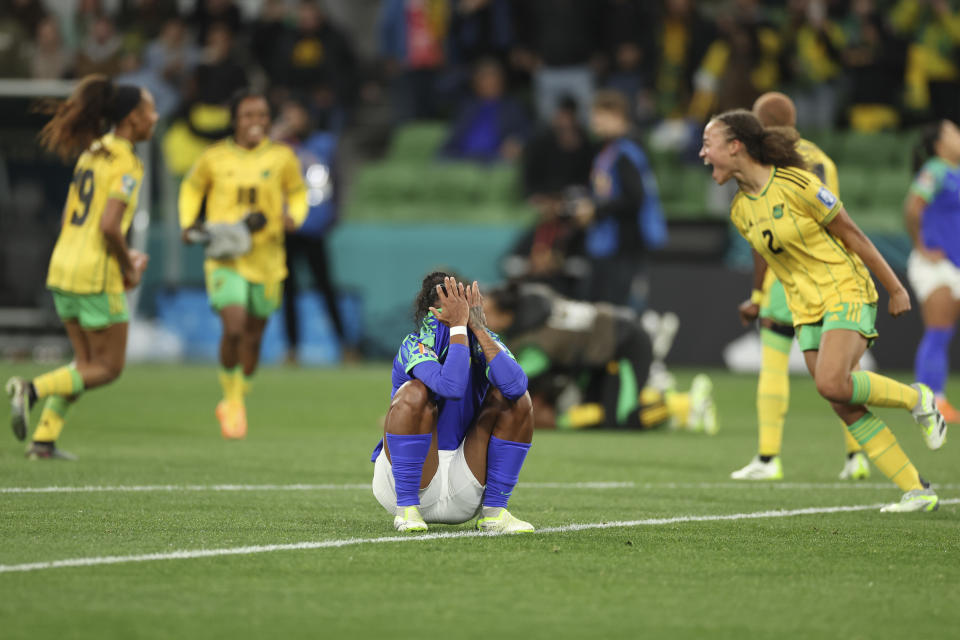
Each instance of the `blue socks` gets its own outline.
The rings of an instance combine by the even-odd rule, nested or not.
[[[520,471],[531,444],[508,441],[491,436],[488,446],[486,484],[483,500],[483,507],[506,507],[511,494],[518,481]]]
[[[429,451],[432,439],[432,434],[418,435],[398,435],[386,433],[386,441],[390,456],[395,485],[398,507],[413,506],[419,505],[419,492],[422,475],[423,466]]]
[[[954,328],[927,328],[917,349],[915,361],[915,376],[918,381],[927,385],[938,395],[943,393],[948,370],[949,345],[954,332]]]

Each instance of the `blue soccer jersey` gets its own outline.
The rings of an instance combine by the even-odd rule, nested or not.
[[[911,186],[910,192],[922,198],[928,204],[924,209],[921,224],[921,235],[924,247],[941,249],[954,264],[960,266],[960,168],[951,166],[937,156],[926,162]]]
[[[471,332],[468,336],[469,347],[468,371],[458,373],[467,375],[466,388],[461,397],[447,397],[437,378],[420,379],[428,388],[438,408],[437,430],[438,436],[438,448],[442,450],[457,450],[473,422],[482,404],[490,385],[490,369],[479,343]],[[437,367],[445,364],[451,347],[449,328],[438,321],[431,313],[423,319],[419,333],[410,333],[404,340],[393,363],[391,398],[404,383],[418,378],[416,368],[420,364],[434,363],[433,367],[427,366],[435,375]],[[495,333],[487,331],[502,350],[495,360],[506,357],[515,362],[515,358]],[[382,448],[382,439],[374,450],[371,460],[375,461]]]

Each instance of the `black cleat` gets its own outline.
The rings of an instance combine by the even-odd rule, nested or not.
[[[7,382],[5,388],[7,393],[10,398],[11,410],[11,424],[15,437],[21,441],[25,440],[29,427],[30,400],[29,393],[29,381],[19,377],[12,377]]]

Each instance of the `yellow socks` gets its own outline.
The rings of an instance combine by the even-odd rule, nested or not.
[[[221,368],[219,372],[219,378],[225,400],[229,402],[242,402],[244,393],[244,379],[241,366],[237,366],[231,369]]]
[[[691,404],[689,393],[673,391],[667,391],[664,398],[671,422],[671,426],[677,428],[687,428],[688,422]]]
[[[38,399],[56,395],[63,396],[71,396],[82,392],[84,388],[84,382],[78,370],[71,364],[41,375],[33,379],[32,383]]]
[[[763,456],[778,456],[781,451],[784,420],[789,404],[789,355],[792,339],[778,334],[768,329],[761,329],[762,351],[762,363],[758,381],[757,402],[757,411],[759,430],[759,446],[758,453]]]
[[[557,428],[562,429],[576,429],[587,428],[597,426],[603,423],[605,418],[605,412],[603,406],[598,403],[588,403],[573,406],[563,414],[557,418]]]
[[[910,386],[872,372],[864,371],[856,371],[851,374],[853,385],[853,390],[850,404],[858,405],[862,404],[874,406],[900,408],[911,410],[915,407],[919,399],[919,393]]]
[[[71,402],[62,396],[57,395],[49,397],[42,411],[38,425],[31,439],[35,442],[53,443],[57,440],[62,430],[65,423],[65,415],[70,406]]]
[[[923,488],[916,469],[897,442],[895,436],[882,420],[868,412],[860,419],[848,426],[848,430],[861,445],[873,464],[899,487],[904,492]]]
[[[650,387],[645,387],[641,392],[639,396],[639,421],[641,429],[650,429],[659,426],[672,416],[667,399],[671,394],[665,394],[657,389]],[[689,411],[689,394],[681,394],[687,397],[687,407]]]
[[[846,425],[841,421],[840,423],[843,430],[845,449],[848,456],[851,454],[859,452],[863,450],[863,448],[850,432]]]

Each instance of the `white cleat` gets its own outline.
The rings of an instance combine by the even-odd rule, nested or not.
[[[716,406],[712,397],[713,385],[711,379],[705,374],[697,374],[692,381],[690,391],[690,416],[688,422],[692,432],[702,432],[708,435],[715,435],[719,428],[717,420]]]
[[[428,527],[421,514],[418,506],[405,506],[403,507],[398,507],[394,521],[394,526],[397,531],[404,532],[418,532],[427,531]]]
[[[731,479],[740,480],[765,480],[770,481],[783,479],[783,470],[781,460],[779,456],[775,456],[768,462],[761,461],[759,456],[755,456],[748,465],[730,474]]]
[[[870,476],[870,470],[869,461],[866,455],[862,452],[857,452],[846,459],[843,469],[839,475],[839,479],[844,480],[867,480]]]
[[[505,508],[499,508],[499,513],[492,509],[484,508],[484,513],[492,512],[496,515],[486,515],[481,517],[477,520],[476,527],[478,530],[489,533],[503,534],[524,533],[535,532],[534,526],[528,522],[522,521],[514,516]]]
[[[909,491],[904,494],[899,502],[890,504],[881,508],[880,512],[887,513],[898,513],[922,511],[928,512],[937,510],[939,506],[939,499],[936,493],[931,489],[919,489]]]
[[[30,406],[28,390],[29,388],[29,381],[19,377],[12,377],[7,382],[4,389],[10,398],[11,412],[11,426],[16,438],[21,441],[25,440],[29,428]]]
[[[912,411],[913,418],[921,428],[924,440],[929,449],[934,450],[938,449],[945,443],[947,432],[947,424],[937,407],[935,395],[927,385],[920,383],[915,383],[910,386],[917,390],[920,396],[917,404]]]

